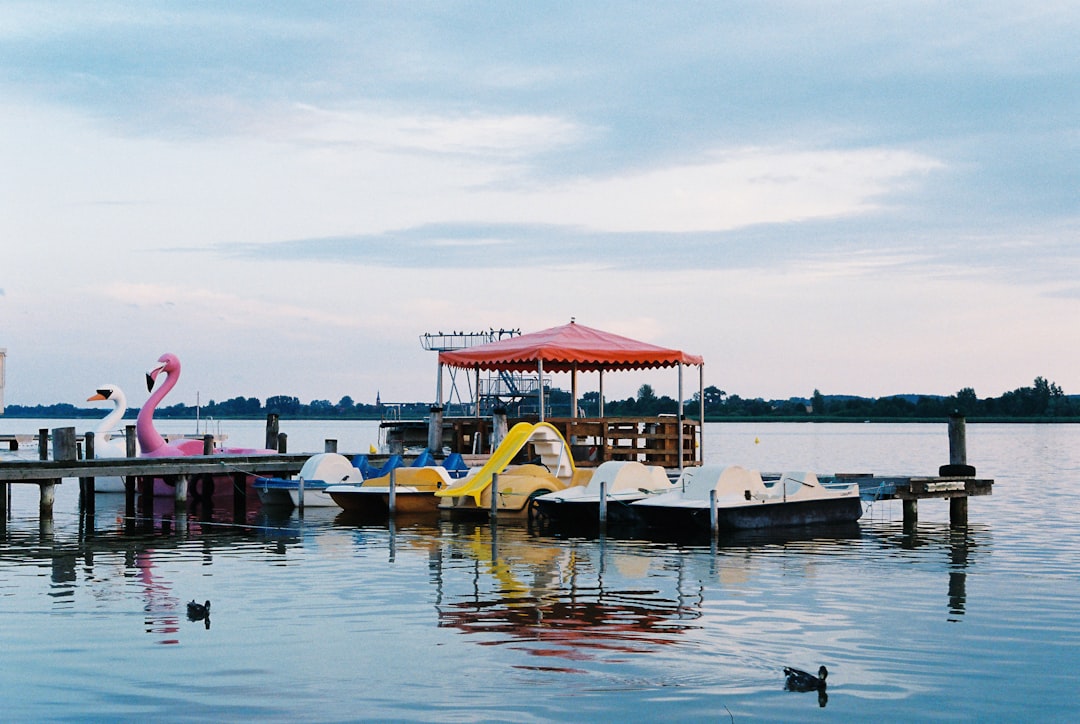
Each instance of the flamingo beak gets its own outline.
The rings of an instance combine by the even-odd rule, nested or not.
[[[146,383],[148,392],[152,391],[157,378],[164,369],[165,365],[163,362],[146,374]]]

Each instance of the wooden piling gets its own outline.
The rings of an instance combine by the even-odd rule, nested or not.
[[[491,497],[490,506],[490,518],[493,523],[497,517],[498,499],[498,473],[493,473],[490,488]]]
[[[53,453],[53,459],[59,461],[72,461],[77,460],[77,450],[75,428],[70,427],[52,429]],[[39,485],[40,490],[39,513],[42,518],[51,518],[55,499],[55,486],[58,481],[54,479],[42,481]],[[47,440],[47,433],[43,438]]]
[[[914,499],[905,499],[902,501],[903,519],[903,526],[905,530],[913,529],[917,525],[918,509],[918,501]]]
[[[279,416],[274,413],[268,413],[266,420],[265,448],[269,449],[276,449],[281,452],[280,448],[277,448],[279,431]]]
[[[950,499],[950,525],[958,527],[963,527],[967,526],[968,520],[968,496],[956,497]]]
[[[203,437],[203,448],[202,455],[210,455],[214,454],[214,438],[212,434],[205,434]]]
[[[389,475],[389,482],[388,505],[389,513],[392,518],[396,512],[396,468],[391,468]]]
[[[966,442],[966,424],[964,416],[957,411],[950,415],[948,426],[950,454],[950,465],[967,465]],[[958,496],[950,499],[950,524],[959,527],[966,526],[968,522],[968,496]]]
[[[246,486],[247,480],[247,474],[243,472],[234,472],[232,476],[234,499],[234,519],[236,523],[246,522],[247,492]]]
[[[338,441],[335,439],[324,439],[324,453],[336,453],[337,449]]]
[[[287,453],[287,433],[278,433],[277,438],[277,444],[276,448],[279,454],[283,454]]]
[[[92,516],[95,512],[95,477],[79,477],[80,491],[80,503],[87,514]],[[84,434],[85,446],[85,459],[90,460],[95,459],[95,435],[92,431]]]
[[[715,489],[711,489],[709,497],[710,513],[710,530],[714,538],[715,538],[718,533],[719,526],[718,521],[717,496]]]
[[[950,415],[948,423],[948,431],[950,455],[950,465],[967,465],[966,442],[966,422],[964,416],[957,412],[955,412]]]
[[[136,426],[132,425],[127,425],[125,428],[125,453],[127,458],[133,458],[137,456],[137,437]]]
[[[607,481],[603,479],[600,483],[599,516],[599,522],[603,524],[607,522]]]
[[[427,446],[432,455],[441,455],[442,448],[443,428],[443,416],[444,408],[438,404],[430,407],[430,415]]]
[[[185,474],[177,475],[174,491],[174,503],[181,506],[186,505],[188,500],[189,484],[189,476]]]

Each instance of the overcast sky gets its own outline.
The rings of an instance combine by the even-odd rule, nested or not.
[[[146,399],[143,374],[164,351],[179,355],[185,370],[170,402],[279,395],[364,402],[434,399],[436,358],[418,343],[423,332],[512,328],[535,332],[570,320],[705,357],[705,383],[742,396],[950,394],[969,386],[985,398],[1046,378],[1080,394],[1080,8],[1069,2],[449,2],[2,2],[0,10],[0,346],[8,349],[6,404],[79,403],[103,382],[124,386],[132,406]],[[643,380],[611,374],[603,381],[609,397],[629,397]],[[674,395],[674,372],[660,371],[651,382],[658,393]]]

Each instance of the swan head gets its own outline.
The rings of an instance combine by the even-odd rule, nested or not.
[[[120,389],[115,385],[108,384],[100,385],[96,390],[96,394],[88,398],[87,401],[106,401],[110,400],[115,401],[121,398]]]
[[[173,354],[169,353],[164,353],[158,360],[158,364],[146,374],[146,382],[148,392],[153,390],[156,381],[159,375],[164,372],[167,376],[172,375],[176,375],[179,373],[180,365],[178,358]]]

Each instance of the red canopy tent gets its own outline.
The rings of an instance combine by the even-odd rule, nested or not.
[[[572,416],[577,417],[577,396],[576,371],[596,371],[601,373],[600,414],[602,418],[603,403],[602,376],[605,370],[634,370],[677,366],[679,371],[678,417],[681,422],[683,415],[682,366],[687,365],[698,366],[701,389],[699,395],[703,420],[703,357],[638,341],[573,322],[567,324],[474,347],[439,353],[440,397],[441,389],[442,366],[490,371],[539,372],[540,420],[544,420],[543,377],[545,372],[572,372]]]
[[[439,352],[439,363],[460,368],[477,368],[483,370],[530,371],[542,364],[545,371],[561,372],[646,369],[679,365],[703,365],[702,357],[677,350],[660,347],[572,322],[568,324],[525,335],[521,335],[466,349]]]

